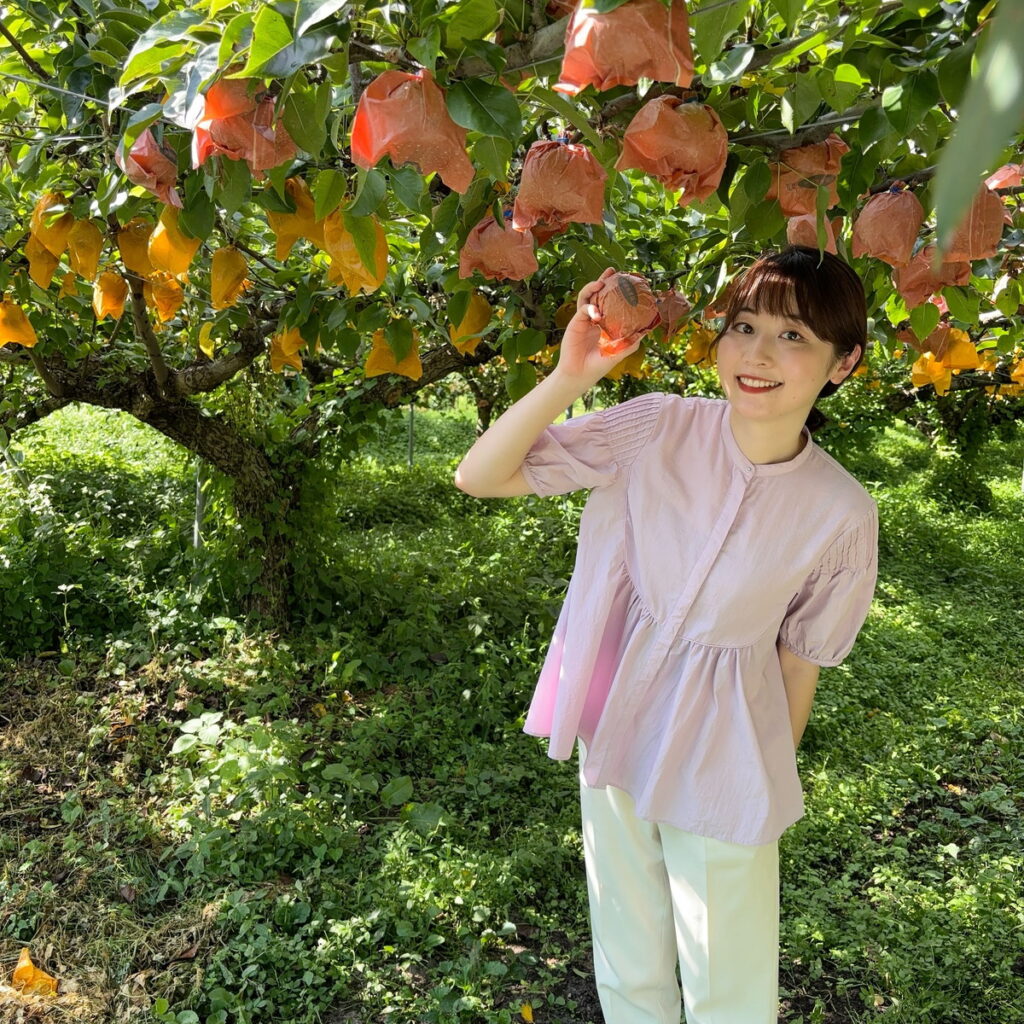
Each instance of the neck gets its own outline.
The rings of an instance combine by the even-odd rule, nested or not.
[[[737,418],[730,408],[730,423],[735,440],[742,453],[754,464],[766,464],[786,462],[796,457],[803,449],[807,442],[803,434],[803,428],[806,417],[785,422],[776,421],[770,424],[760,424]]]

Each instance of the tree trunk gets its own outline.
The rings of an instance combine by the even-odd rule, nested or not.
[[[259,569],[249,589],[239,597],[241,612],[258,616],[272,625],[283,628],[289,625],[294,604],[292,582],[292,543],[286,527],[291,518],[296,490],[293,475],[276,464],[271,455],[245,437],[225,417],[207,415],[197,406],[185,401],[156,403],[143,421],[210,463],[232,480],[234,505],[243,528],[247,549],[238,552],[241,559],[259,558]]]

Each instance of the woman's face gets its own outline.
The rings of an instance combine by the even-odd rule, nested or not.
[[[753,421],[792,420],[800,428],[826,381],[840,383],[852,371],[860,354],[859,346],[848,356],[837,358],[832,344],[818,337],[794,308],[782,315],[742,308],[721,337],[717,346],[717,365],[723,389],[736,414]]]

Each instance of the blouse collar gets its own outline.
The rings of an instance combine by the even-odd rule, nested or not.
[[[722,417],[722,434],[725,446],[735,464],[745,476],[773,476],[793,471],[805,463],[810,456],[814,445],[810,432],[805,425],[802,429],[802,434],[806,439],[803,447],[799,453],[791,459],[783,462],[755,464],[742,452],[735,438],[731,426],[728,403],[724,402],[724,413]]]

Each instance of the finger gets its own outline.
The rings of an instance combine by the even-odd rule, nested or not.
[[[590,303],[591,299],[603,288],[600,279],[598,281],[589,283],[582,288],[578,295],[577,309],[581,309],[585,306]]]

